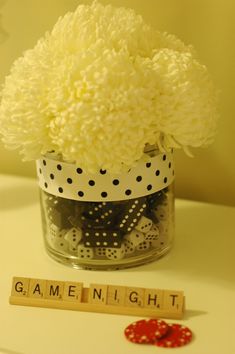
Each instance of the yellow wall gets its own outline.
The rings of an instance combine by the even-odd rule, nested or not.
[[[181,197],[231,205],[235,205],[235,165],[234,161],[235,149],[235,99],[234,95],[235,89],[235,47],[234,43],[235,23],[235,0],[101,0],[103,4],[111,3],[118,6],[126,6],[134,8],[150,23],[158,29],[176,34],[184,41],[194,45],[202,62],[207,65],[215,82],[221,91],[221,117],[217,139],[213,145],[207,149],[199,149],[194,151],[195,159],[187,158],[182,151],[176,153],[176,194]],[[18,57],[24,50],[33,46],[38,38],[47,30],[51,28],[59,16],[70,10],[74,10],[79,3],[88,3],[92,1],[64,0],[0,0],[0,17],[1,25],[7,34],[4,40],[0,44],[0,83],[2,83],[14,59]],[[6,151],[0,143],[0,173],[11,173],[31,176],[35,176],[34,163],[22,163],[17,152]]]

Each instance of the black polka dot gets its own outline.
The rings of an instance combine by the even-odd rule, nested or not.
[[[45,181],[44,185],[46,189],[48,186],[48,185]]]
[[[42,174],[42,171],[40,167],[39,169],[39,173]]]
[[[104,170],[100,169],[100,174],[102,174],[102,175],[106,174],[106,170]]]
[[[164,183],[167,183],[167,177],[164,178]]]
[[[172,165],[170,161],[168,165],[169,169],[170,169]]]
[[[63,188],[61,187],[59,187],[58,190],[60,193],[63,193]]]
[[[82,174],[83,172],[84,171],[80,168],[77,168],[76,171],[78,174]]]
[[[163,161],[167,160],[166,159],[166,155],[164,153],[163,157]]]
[[[50,174],[50,177],[53,181],[54,177],[54,174]]]
[[[158,176],[160,175],[160,170],[156,170],[155,175]]]
[[[151,163],[149,161],[147,164],[146,162],[146,167],[149,168],[151,167]]]
[[[89,184],[90,186],[94,186],[95,185],[95,181],[93,180],[89,180]]]
[[[136,179],[137,182],[140,182],[142,180],[142,176],[137,176]]]
[[[107,195],[107,192],[102,192],[101,195],[103,198],[107,197],[108,193]]]
[[[147,189],[149,192],[152,188],[152,185],[150,183],[147,187]]]
[[[47,161],[43,160],[43,165],[46,166],[46,162]]]
[[[114,185],[118,185],[119,184],[119,180],[118,179],[114,179],[113,182]]]
[[[77,192],[78,196],[83,197],[84,195],[85,194],[81,191],[78,191],[78,194]]]
[[[72,184],[72,182],[73,182],[71,178],[67,178],[67,182],[68,184]]]
[[[59,164],[58,163],[57,168],[58,170],[62,170],[62,166]]]
[[[132,193],[130,189],[127,189],[125,192],[126,195],[130,195]]]

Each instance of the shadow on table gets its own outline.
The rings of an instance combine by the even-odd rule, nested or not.
[[[175,275],[184,281],[187,281],[189,285],[192,279],[200,282],[203,281],[210,282],[215,284],[219,281],[220,285],[232,288],[235,287],[235,246],[234,227],[232,227],[234,216],[234,208],[201,203],[195,204],[192,203],[187,206],[178,206],[176,214],[176,230],[175,243],[173,248],[168,255],[157,261],[146,265],[141,268],[144,270],[153,271],[157,273],[165,274],[166,277]],[[136,268],[125,271],[130,272],[136,271],[141,272],[140,268]]]
[[[19,186],[15,186],[4,188],[0,188],[0,210],[5,210],[14,209],[33,204],[37,203],[39,200],[39,193],[37,189],[34,184],[28,184],[30,185]]]

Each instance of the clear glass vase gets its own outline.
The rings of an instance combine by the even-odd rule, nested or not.
[[[148,159],[141,162],[134,168],[120,175],[110,175],[107,171],[101,170],[95,175],[86,174],[77,165],[45,157],[37,161],[37,166],[40,188],[40,198],[44,240],[47,253],[54,259],[62,263],[76,268],[106,270],[122,269],[139,265],[158,259],[169,251],[173,242],[174,228],[174,184],[173,153],[161,154],[155,151],[148,151]]]

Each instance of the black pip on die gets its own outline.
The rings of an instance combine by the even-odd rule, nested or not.
[[[88,174],[78,166],[49,158],[50,154],[37,162],[37,166],[41,196],[42,217],[45,243],[48,253],[56,260],[77,267],[82,267],[92,269],[116,269],[133,266],[157,259],[169,250],[172,242],[173,232],[174,208],[173,182],[174,178],[173,159],[173,152],[163,154],[156,151],[154,155],[151,151],[151,156],[146,155],[146,161],[139,161],[137,166],[126,172],[116,175],[110,174],[103,169],[94,174]]]

